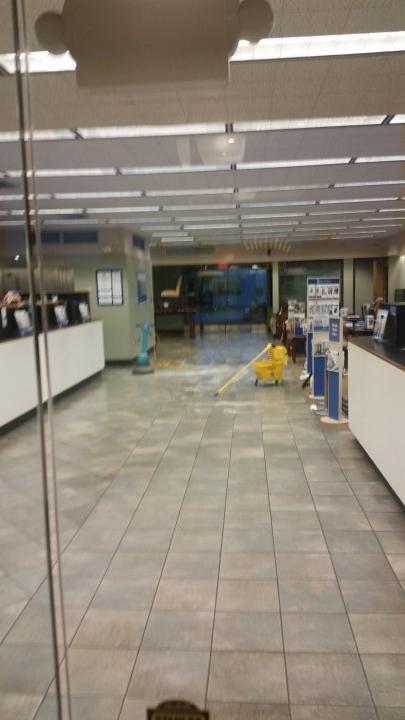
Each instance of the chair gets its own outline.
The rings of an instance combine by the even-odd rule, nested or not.
[[[179,278],[175,289],[167,289],[161,292],[161,299],[167,299],[176,300],[180,299],[183,279],[183,276],[180,276]]]

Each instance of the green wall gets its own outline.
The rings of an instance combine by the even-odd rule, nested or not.
[[[89,291],[92,317],[95,320],[103,320],[105,352],[106,361],[132,361],[141,351],[141,333],[139,325],[145,322],[149,322],[151,329],[149,347],[153,347],[155,343],[152,269],[149,254],[133,250],[128,254],[113,254],[76,257],[73,262],[75,291]],[[124,298],[124,306],[102,307],[97,305],[96,286],[96,271],[102,269],[122,270],[123,276]],[[137,272],[146,272],[147,279],[148,299],[147,304],[138,304]]]

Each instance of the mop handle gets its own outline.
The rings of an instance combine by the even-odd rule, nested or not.
[[[245,366],[231,377],[219,390],[217,390],[214,396],[216,397],[223,393],[226,389],[239,380],[245,372],[267,352],[271,350],[273,344],[268,344],[262,351]]]

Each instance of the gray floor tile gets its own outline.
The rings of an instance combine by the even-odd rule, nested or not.
[[[372,527],[375,531],[405,531],[405,517],[404,513],[384,512],[368,512],[367,515],[369,521]]]
[[[120,547],[123,552],[167,552],[171,541],[172,533],[169,529],[137,530],[130,530],[125,535]]]
[[[405,531],[396,531],[392,532],[378,532],[377,536],[386,554],[405,553]]]
[[[0,694],[42,695],[46,690],[52,679],[54,673],[53,656],[50,648],[43,646],[8,646],[3,644],[0,648]]]
[[[260,530],[256,529],[246,530],[239,530],[225,529],[223,537],[223,543],[222,550],[226,553],[246,553],[251,552],[255,553],[270,552],[273,550],[273,543],[272,534],[270,529]]]
[[[257,613],[247,612],[243,613],[233,612],[217,612],[215,619],[213,650],[220,651],[254,651],[281,652],[283,648],[280,617],[279,613]]]
[[[405,580],[405,554],[393,554],[388,556],[389,561],[395,573],[399,580]]]
[[[161,575],[166,557],[166,553],[125,552],[119,551],[113,559],[107,574],[108,577],[120,576],[122,575],[140,577],[152,577],[158,579]]]
[[[350,620],[360,653],[390,653],[405,654],[405,614],[350,614]]]
[[[219,553],[179,553],[169,552],[164,569],[163,578],[175,578],[184,579],[188,578],[213,579],[218,577],[220,556]]]
[[[404,681],[405,673],[405,655],[385,655],[377,654],[375,655],[363,655],[362,660],[374,700],[377,706],[394,708],[396,707],[405,708],[405,685]]]
[[[72,697],[71,701],[72,711],[72,720],[118,720],[118,718],[122,702],[121,698],[77,697]],[[56,714],[55,696],[46,698],[34,720],[55,720]]]
[[[174,534],[171,549],[174,552],[219,552],[221,547],[222,535],[222,531],[206,531],[202,530],[198,531],[186,530],[181,530],[177,529]]]
[[[279,580],[281,610],[285,613],[293,612],[308,613],[335,613],[344,612],[344,606],[341,597],[337,581],[311,580]]]
[[[315,508],[313,500],[311,496],[293,495],[279,495],[270,493],[270,504],[272,512],[275,511],[287,511],[302,512],[315,511]]]
[[[386,708],[379,707],[377,708],[378,716],[379,720],[405,720],[405,708],[392,708],[388,707]]]
[[[318,512],[332,512],[339,511],[343,513],[348,512],[361,512],[361,508],[359,503],[355,496],[351,495],[334,494],[332,495],[320,495],[314,496],[314,502]]]
[[[158,701],[187,698],[187,702],[195,702],[201,705],[204,701],[208,673],[209,657],[209,652],[155,651],[146,651],[142,650],[138,657],[128,691],[128,696],[140,699],[154,698]]]
[[[208,709],[212,720],[290,720],[290,713],[288,705],[273,705],[253,703],[222,703],[208,702]]]
[[[217,606],[217,611],[236,612],[276,612],[279,608],[279,601],[277,583],[276,581],[234,580],[230,580],[220,579],[218,587]]]
[[[361,613],[405,613],[405,595],[397,581],[389,582],[376,582],[372,580],[366,581],[347,581],[345,580],[340,582],[341,589],[348,612]]]
[[[351,554],[345,553],[332,553],[332,559],[338,579],[341,580],[372,580],[376,582],[381,581],[391,581],[395,579],[392,569],[386,557],[382,554],[366,554],[355,553]]]
[[[314,480],[310,480],[309,485],[313,496],[347,496],[353,495],[353,491],[348,483],[344,481],[333,481],[326,480],[322,481]]]
[[[357,655],[345,654],[286,653],[287,668],[290,696],[292,704],[315,705],[372,706],[372,701],[360,661]]]
[[[205,510],[199,509],[193,510],[189,509],[185,510],[183,509],[179,516],[177,527],[181,530],[193,530],[198,529],[206,531],[207,530],[221,530],[224,522],[224,514],[223,510]]]
[[[71,691],[73,695],[84,696],[124,697],[136,656],[136,650],[130,650],[75,648],[70,648],[69,653],[69,668]]]
[[[274,530],[274,536],[275,550],[280,553],[286,552],[307,553],[326,553],[328,552],[322,531],[318,530],[311,531],[309,530]]]
[[[271,580],[276,578],[275,559],[273,553],[224,553],[221,558],[220,575],[221,579]]]
[[[315,706],[299,706],[291,705],[291,716],[292,720],[377,720],[377,716],[373,707],[349,707],[345,706],[339,707]]]
[[[225,530],[258,530],[269,529],[271,526],[270,515],[269,511],[227,511],[225,517]]]
[[[42,695],[29,695],[19,694],[1,695],[0,693],[0,717],[4,720],[33,720],[36,711],[42,699]],[[56,709],[55,705],[53,708],[55,717]]]
[[[370,496],[361,496],[359,499],[360,504],[365,512],[382,512],[386,513],[390,512],[397,513],[402,510],[401,506],[398,500],[391,495],[377,496],[368,495]],[[405,513],[404,515],[404,526],[405,524]]]
[[[335,580],[336,578],[332,563],[328,554],[323,554],[299,552],[295,553],[276,553],[277,563],[277,573],[280,580],[309,580],[313,579],[330,580]]]
[[[330,653],[358,653],[347,617],[345,613],[336,614],[316,613],[308,614],[292,613],[283,615],[283,629],[286,652],[307,652],[312,653],[317,652]]]
[[[81,648],[137,649],[139,647],[143,632],[145,628],[148,615],[148,610],[112,610],[91,608],[86,614],[74,639],[73,646]]]
[[[150,616],[142,645],[142,650],[210,650],[214,617],[214,612],[203,612],[169,611],[153,610]]]
[[[358,512],[345,512],[328,510],[319,512],[319,516],[321,524],[324,530],[350,530],[357,531],[370,530],[371,528],[368,520],[364,513]]]
[[[373,532],[365,531],[333,530],[325,530],[326,542],[331,553],[382,553],[382,548],[376,536]]]
[[[152,577],[143,578],[120,576],[105,578],[100,585],[92,603],[92,607],[96,608],[113,609],[134,609],[136,610],[149,609],[153,601],[157,586],[157,580]]]
[[[184,580],[178,579],[163,579],[160,581],[154,604],[154,608],[160,610],[181,610],[194,611],[203,610],[210,611],[214,610],[215,602],[217,581],[209,579],[193,579]]]
[[[272,510],[272,522],[275,531],[283,530],[296,531],[315,531],[320,530],[320,524],[315,510],[311,511],[282,511]]]
[[[208,701],[231,702],[265,702],[277,704],[287,703],[287,692],[284,661],[282,654],[277,653],[225,652],[216,652],[212,654],[208,692]]]

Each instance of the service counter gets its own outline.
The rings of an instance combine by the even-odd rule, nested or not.
[[[54,330],[48,333],[48,345],[50,364],[50,375],[52,396],[57,396],[86,380],[104,369],[105,363],[102,321],[96,321]],[[0,429],[37,408],[37,387],[34,351],[34,341],[32,335],[0,342]],[[40,333],[39,340],[44,400],[48,399],[49,392],[45,367],[45,336]]]
[[[349,410],[349,425],[352,432],[399,498],[405,504],[405,450],[404,445],[405,431],[404,415],[405,403],[405,351],[365,337],[352,339],[349,343],[349,371],[348,388]]]

